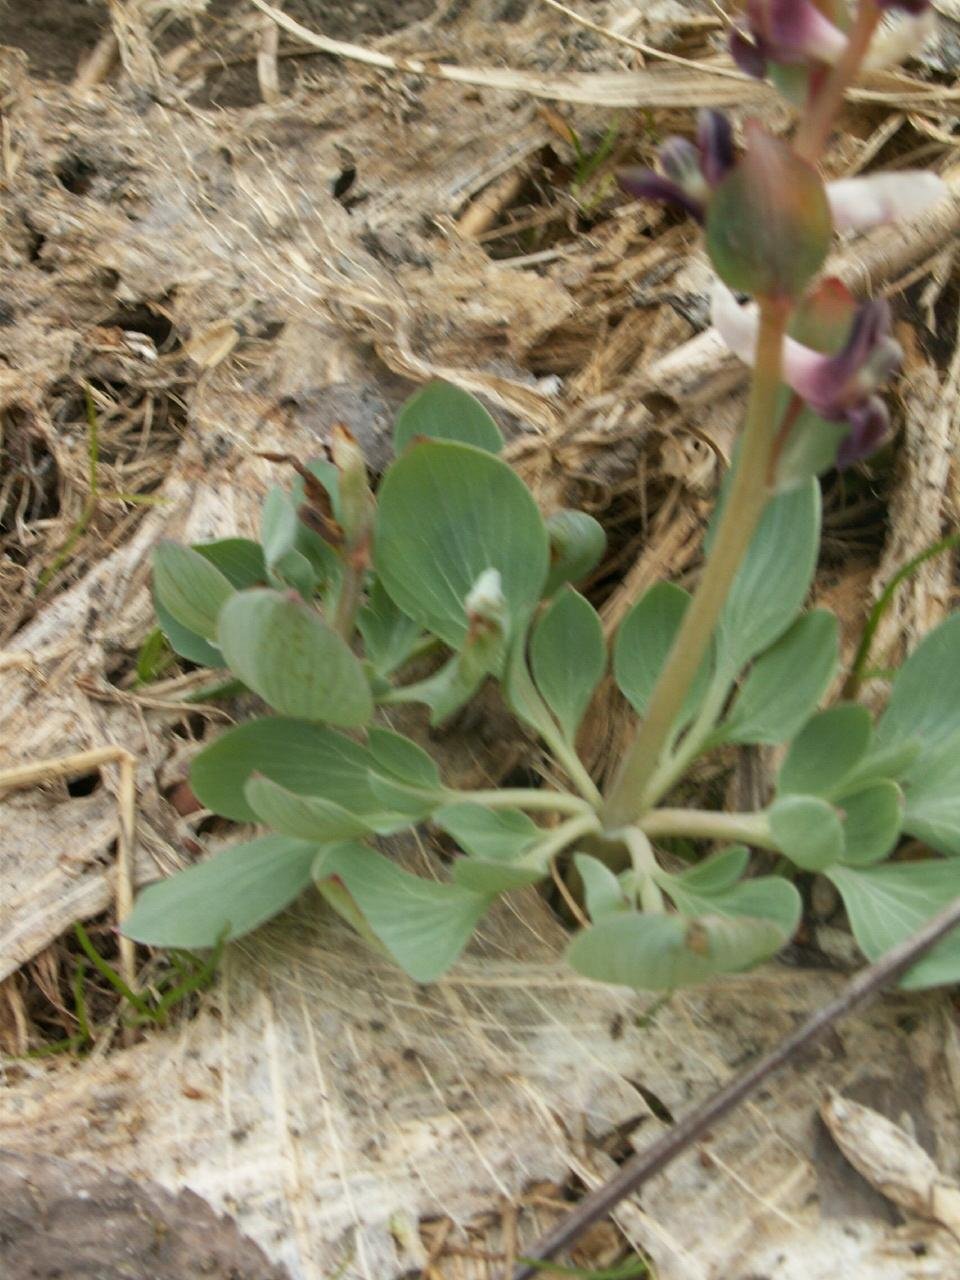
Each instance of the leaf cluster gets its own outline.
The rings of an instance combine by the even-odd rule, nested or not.
[[[587,977],[663,991],[750,966],[773,954],[792,937],[802,912],[797,877],[823,873],[837,886],[864,954],[878,956],[960,890],[960,615],[927,636],[897,675],[886,711],[875,726],[865,708],[849,702],[818,710],[839,664],[837,619],[823,609],[804,611],[819,543],[819,487],[810,475],[770,500],[733,583],[711,643],[629,826],[605,828],[603,797],[577,752],[578,735],[607,671],[641,718],[691,601],[679,586],[657,583],[636,602],[608,642],[598,612],[574,586],[598,564],[605,546],[602,528],[584,512],[562,511],[544,519],[528,489],[500,455],[502,436],[486,409],[461,390],[434,382],[402,408],[395,427],[396,458],[373,493],[356,446],[342,439],[328,458],[295,467],[294,485],[269,491],[257,541],[233,538],[187,546],[164,543],[154,557],[157,620],[170,646],[181,658],[228,672],[263,703],[265,713],[226,732],[194,759],[190,785],[203,806],[224,818],[269,829],[145,890],[122,928],[128,936],[146,944],[195,950],[240,937],[280,912],[311,885],[371,944],[385,951],[416,981],[432,981],[453,964],[496,895],[543,880],[557,857],[590,922],[569,945],[568,962]],[[473,792],[451,786],[423,746],[385,727],[380,708],[420,702],[439,726],[491,681],[517,720],[538,738],[566,785]],[[721,747],[787,744],[771,804],[756,813],[732,815],[660,807],[697,758]],[[447,880],[415,876],[380,851],[378,838],[430,823],[456,850]],[[911,986],[960,978],[960,941],[947,939],[907,976]],[[652,844],[664,835],[719,841],[720,850],[689,867]],[[946,857],[889,863],[904,832]],[[782,854],[778,874],[752,874],[751,847]]]

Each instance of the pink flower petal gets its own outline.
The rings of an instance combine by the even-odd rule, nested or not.
[[[714,286],[711,302],[711,315],[712,323],[727,346],[737,357],[750,366],[754,365],[759,319],[756,304],[751,303],[741,306],[731,291],[718,280]],[[802,387],[810,385],[829,358],[787,336],[784,341],[782,358],[784,379],[794,390],[801,391]]]
[[[920,170],[916,171],[885,172],[827,183],[827,194],[835,227],[839,230],[864,230],[898,220],[915,218],[934,206],[947,195],[948,189],[943,180],[931,172]]]

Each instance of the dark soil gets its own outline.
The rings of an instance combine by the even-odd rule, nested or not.
[[[0,44],[20,48],[28,54],[31,74],[38,78],[47,78],[66,82],[73,78],[79,61],[96,43],[108,20],[105,0],[0,0]]]
[[[186,1189],[175,1196],[155,1184],[143,1183],[73,1162],[0,1150],[0,1273],[8,1280],[65,1280],[88,1276],[97,1280],[185,1280],[202,1276],[206,1280],[289,1280],[285,1269],[271,1264],[259,1248],[239,1231],[231,1218],[218,1216],[204,1200]]]
[[[106,0],[0,0],[0,44],[20,48],[28,54],[31,74],[38,79],[46,78],[64,82],[71,81],[83,56],[94,46],[108,22]],[[306,26],[338,39],[361,40],[386,34],[428,15],[434,9],[434,0],[287,0],[283,11]],[[163,46],[187,39],[198,30],[216,45],[218,36],[237,11],[249,12],[251,8],[244,0],[214,0],[195,28],[186,23],[177,23],[168,32]],[[233,75],[229,97],[237,98]],[[283,67],[284,72],[292,79],[294,69]],[[238,102],[220,101],[220,105],[242,105]],[[225,95],[216,93],[212,96],[219,101]]]

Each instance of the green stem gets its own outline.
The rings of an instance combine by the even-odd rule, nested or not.
[[[625,843],[630,854],[632,865],[639,884],[640,905],[643,911],[653,914],[662,914],[665,909],[664,897],[653,876],[659,869],[649,838],[645,832],[636,827],[627,827],[619,834]]]
[[[541,729],[541,733],[554,758],[562,767],[581,795],[594,810],[599,810],[603,802],[602,795],[574,749],[558,734],[547,737]]]
[[[641,799],[643,810],[649,809],[664,795],[668,792],[685,773],[692,762],[704,749],[708,742],[722,710],[730,689],[731,681],[724,672],[717,672],[696,718],[677,748],[669,752],[652,775]]]
[[[960,545],[960,532],[956,532],[939,540],[911,559],[898,570],[888,583],[872,608],[866,623],[842,693],[842,697],[853,700],[858,696],[868,661],[873,640],[879,624],[898,588],[904,580],[913,574],[920,565],[944,551]]]
[[[348,643],[352,640],[354,632],[357,613],[361,602],[362,575],[350,560],[349,550],[343,558],[343,575],[332,625],[334,630]]]
[[[549,833],[518,861],[520,866],[526,863],[535,866],[546,866],[551,858],[560,853],[582,836],[587,835],[599,834],[601,829],[599,820],[594,812],[585,812],[567,820]]]
[[[777,851],[778,847],[771,834],[768,819],[764,813],[729,813],[695,810],[662,808],[651,811],[637,824],[649,838],[680,837],[702,840],[716,840],[745,843],[758,848]]]
[[[583,799],[565,792],[531,788],[505,788],[486,790],[457,790],[448,792],[449,803],[475,803],[490,809],[519,808],[524,810],[563,813],[574,815],[592,814],[591,806]]]
[[[698,586],[649,701],[646,716],[616,776],[603,813],[605,828],[619,828],[629,825],[643,809],[643,797],[658,766],[680,708],[701,663],[732,584],[769,497],[768,472],[776,434],[776,407],[780,382],[783,340],[790,306],[782,300],[760,300],[760,320],[754,375],[738,462],[713,543]]]
[[[826,144],[834,119],[842,104],[845,91],[852,82],[860,69],[880,20],[880,11],[876,0],[860,0],[855,20],[849,33],[847,47],[815,95],[800,123],[793,148],[799,156],[813,164],[817,162]]]

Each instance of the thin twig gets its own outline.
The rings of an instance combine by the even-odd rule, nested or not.
[[[749,83],[749,78],[743,73],[731,67],[718,66],[712,63],[683,57],[658,48],[652,45],[628,37],[594,22],[557,0],[541,0],[544,4],[568,17],[572,21],[597,34],[604,38],[647,56],[666,61],[688,68]]]
[[[827,1031],[837,1021],[898,977],[948,932],[960,924],[960,898],[956,899],[910,937],[889,951],[882,958],[856,975],[837,997],[812,1015],[795,1031],[694,1110],[642,1152],[629,1159],[612,1179],[585,1198],[571,1213],[537,1243],[527,1256],[532,1260],[551,1258],[569,1246],[593,1224],[611,1212],[619,1203],[664,1168],[745,1099],[771,1074],[778,1070]],[[531,1280],[538,1270],[524,1261],[513,1273],[512,1280]]]

